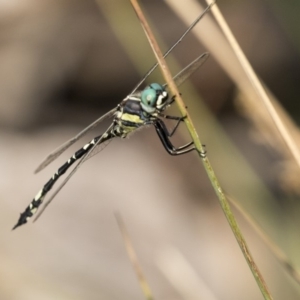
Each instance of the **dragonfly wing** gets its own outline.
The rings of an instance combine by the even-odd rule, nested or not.
[[[193,61],[176,75],[175,75],[173,79],[177,86],[179,86],[191,76],[207,59],[209,57],[209,53],[207,52],[205,52]],[[166,84],[163,86],[165,87],[168,85]]]
[[[50,154],[47,157],[37,168],[34,173],[37,173],[43,169],[47,166],[58,157],[66,150],[77,141],[100,123],[105,119],[112,116],[115,112],[117,108],[114,108],[96,120],[83,130],[75,136],[66,142],[56,149]]]
[[[111,139],[108,140],[102,143],[98,144],[97,145],[97,146],[93,148],[91,152],[89,153],[87,158],[86,159],[86,160],[91,158],[102,151],[103,149],[107,147],[107,145],[113,140]]]
[[[102,139],[101,137],[95,144],[79,161],[73,169],[60,185],[58,187],[45,203],[43,207],[41,209],[37,214],[34,220],[34,222],[39,218],[54,198],[65,185],[85,161],[94,155],[94,151],[97,147],[99,148],[99,145],[103,144],[103,147],[100,148],[102,150],[110,143],[111,139],[101,143]],[[106,136],[104,135],[109,132],[113,128],[113,124],[109,126],[109,127],[106,131],[102,136]]]
[[[215,3],[215,1],[211,2],[206,8],[196,19],[187,29],[183,34],[163,56],[164,58],[168,56],[177,45],[180,44],[185,37],[197,24],[205,15],[211,8]],[[158,64],[157,62],[144,76],[142,79],[133,90],[131,93],[132,94],[136,91],[147,78],[156,68],[157,68]]]

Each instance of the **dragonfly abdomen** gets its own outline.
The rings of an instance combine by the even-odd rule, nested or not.
[[[70,157],[68,161],[60,167],[57,171],[51,178],[37,194],[29,205],[22,214],[21,212],[19,219],[17,223],[13,228],[14,229],[24,224],[35,214],[39,207],[42,203],[46,195],[52,188],[55,183],[74,163],[76,161],[83,157],[87,153],[91,150],[91,148],[100,140],[98,139],[102,139],[101,143],[104,142],[113,137],[110,133],[106,133],[97,137],[96,137],[83,147],[77,151],[75,153],[72,157]]]

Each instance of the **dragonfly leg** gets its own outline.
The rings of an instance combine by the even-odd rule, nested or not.
[[[174,128],[169,132],[164,123],[163,122],[164,129],[168,136],[168,137],[172,137],[173,135],[176,131],[181,122],[183,122],[186,117],[187,116],[182,117],[166,115],[161,114],[160,117],[162,117],[166,119],[176,120],[177,122]]]
[[[161,141],[167,152],[171,155],[179,155],[191,152],[191,151],[196,150],[202,158],[206,158],[206,150],[202,151],[198,151],[193,142],[191,142],[182,146],[175,148],[169,139],[175,131],[181,121],[183,121],[185,117],[179,117],[167,116],[171,119],[178,119],[179,121],[175,127],[175,129],[173,133],[171,135],[168,131],[165,124],[164,123],[161,119],[157,119],[154,123],[155,128],[158,135]],[[205,144],[201,146],[205,147]]]
[[[83,147],[77,151],[75,153],[65,164],[61,166],[48,182],[44,186],[38,193],[34,198],[30,204],[20,216],[18,222],[13,228],[13,230],[22,225],[26,223],[36,212],[47,194],[52,188],[55,183],[73,164],[76,161],[83,157],[87,153],[88,153],[91,148],[102,138],[101,143],[106,141],[112,138],[114,136],[110,133],[106,133],[106,137],[101,135],[95,138]]]
[[[192,142],[177,148],[173,146],[173,145],[169,139],[170,135],[164,123],[161,119],[157,119],[153,124],[155,127],[157,133],[163,145],[167,152],[171,155],[179,155],[187,153],[192,151],[196,149]]]

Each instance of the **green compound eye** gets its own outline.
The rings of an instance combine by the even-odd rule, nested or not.
[[[154,107],[156,103],[157,98],[157,94],[156,90],[149,86],[144,89],[141,94],[141,100],[143,104],[147,106]]]
[[[163,86],[157,83],[152,83],[150,86],[151,88],[155,90],[160,92],[164,91],[164,90]]]
[[[152,114],[157,110],[161,110],[164,106],[164,102],[168,99],[168,95],[164,88],[164,87],[159,84],[155,83],[152,83],[144,89],[141,93],[141,105],[143,110],[147,113]]]
[[[141,96],[141,100],[143,104],[152,107],[154,107],[159,96],[161,94],[164,92],[164,87],[157,83],[153,83],[147,87],[142,91]]]

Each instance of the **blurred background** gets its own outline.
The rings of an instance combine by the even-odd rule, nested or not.
[[[36,176],[32,172],[49,153],[117,104],[130,93],[155,60],[136,16],[128,1],[30,0],[0,0],[0,182],[1,218],[0,237],[0,300],[89,299],[144,299],[128,257],[114,215],[116,211],[122,215],[153,293],[156,299],[263,299],[231,232],[200,161],[195,152],[176,158],[168,155],[151,127],[138,132],[126,140],[115,140],[102,152],[85,163],[62,190],[37,222],[11,231],[20,214],[57,169],[80,147],[107,128],[108,122],[103,123]],[[174,51],[168,61],[174,74],[203,52],[210,51],[210,58],[180,89],[212,164],[224,190],[244,208],[287,255],[296,266],[300,264],[299,172],[259,100],[254,96],[244,75],[209,13]],[[295,1],[263,0],[218,1],[219,7],[254,68],[266,86],[278,110],[298,143],[300,58],[299,18],[300,4]],[[206,6],[205,1],[140,1],[164,51],[172,45]],[[275,299],[299,299],[300,288],[279,264],[270,251],[240,214],[234,210],[252,253]],[[175,145],[186,144],[190,139],[183,124],[173,140]],[[184,5],[179,11],[187,10],[187,24],[170,5]],[[163,81],[157,70],[147,81]],[[170,109],[170,114],[178,114],[176,107]]]

